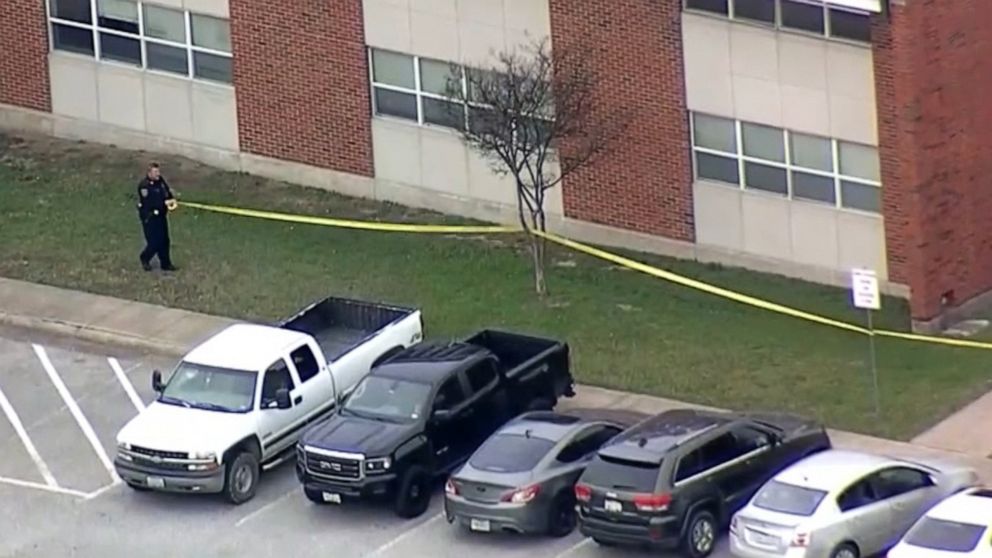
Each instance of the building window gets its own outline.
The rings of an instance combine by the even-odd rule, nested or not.
[[[232,47],[228,20],[133,0],[48,0],[51,31],[51,44],[53,49],[92,56],[96,58],[191,78],[232,84]]]
[[[756,22],[779,28],[805,32],[833,38],[851,40],[861,42],[870,42],[870,13],[832,5],[822,0],[684,0],[686,9],[720,15],[738,20]]]
[[[793,199],[876,213],[881,213],[881,182],[878,153],[875,147],[791,131],[756,123],[745,122],[699,113],[691,113],[691,124],[695,173],[696,178],[731,184],[745,190],[757,190],[780,195]]]

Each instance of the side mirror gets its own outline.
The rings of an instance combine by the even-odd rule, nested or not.
[[[160,371],[156,369],[157,370],[153,370],[152,377],[152,388],[155,393],[160,393],[164,390],[164,386],[162,382],[162,375]]]
[[[278,409],[288,409],[292,407],[292,404],[290,398],[290,394],[288,389],[283,388],[276,391],[276,400]]]
[[[436,422],[444,422],[451,418],[451,410],[447,409],[438,409],[433,411],[431,419]]]

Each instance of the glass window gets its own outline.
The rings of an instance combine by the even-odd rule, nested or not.
[[[783,27],[796,29],[823,34],[825,30],[824,4],[820,3],[812,3],[801,0],[781,0],[781,24]]]
[[[98,0],[98,21],[100,27],[136,34],[139,34],[138,15],[138,7],[136,2],[132,0]]]
[[[490,386],[497,378],[497,373],[491,360],[487,360],[478,364],[466,371],[466,377],[473,392],[477,392]]]
[[[766,433],[750,427],[739,427],[734,430],[733,434],[737,443],[739,453],[743,455],[769,446],[771,442],[770,436]]]
[[[784,483],[772,479],[756,495],[753,503],[756,507],[780,513],[804,516],[812,516],[827,493],[823,491]]]
[[[305,345],[291,352],[290,356],[300,378],[301,382],[306,382],[317,375],[319,371],[319,365],[313,352],[309,346]]]
[[[895,467],[878,472],[876,486],[879,497],[883,499],[893,497],[926,487],[933,486],[933,483],[928,475],[918,470],[906,467]]]
[[[200,78],[226,83],[231,83],[233,79],[232,59],[230,57],[222,56],[201,52],[193,52],[193,60],[194,76]]]
[[[540,437],[503,434],[498,434],[491,438],[471,457],[470,464],[473,468],[485,471],[499,473],[516,473],[531,470],[554,447],[555,443]]]
[[[151,5],[145,3],[143,18],[144,32],[147,36],[185,44],[186,40],[185,18],[183,12]]]
[[[788,194],[788,189],[787,178],[785,169],[757,163],[749,162],[745,162],[744,175],[745,173],[745,186],[749,188],[756,189],[786,195]]]
[[[486,103],[487,100],[495,98],[498,91],[507,91],[507,88],[501,88],[500,83],[501,75],[495,71],[466,68],[466,81],[470,100],[490,104],[495,103]]]
[[[735,158],[724,157],[701,152],[696,152],[696,173],[698,178],[718,181],[732,184],[739,185],[740,181],[738,160]]]
[[[50,0],[51,17],[83,23],[92,23],[91,15],[90,0]]]
[[[794,198],[827,203],[834,205],[836,204],[836,191],[834,178],[795,171],[792,171],[792,193]]]
[[[473,133],[481,135],[498,135],[503,128],[500,124],[502,120],[490,109],[475,107],[469,107],[468,113],[469,119],[469,127]]]
[[[373,50],[373,80],[378,83],[413,89],[415,88],[415,79],[413,57],[387,51]]]
[[[589,464],[581,478],[583,482],[606,488],[614,488],[621,482],[625,490],[649,493],[654,493],[660,472],[660,464],[626,460],[600,455]]]
[[[694,113],[693,117],[695,146],[736,154],[737,148],[735,125],[733,120]]]
[[[880,173],[878,151],[873,147],[860,144],[844,142],[838,142],[840,171],[844,175],[875,181],[880,181]]]
[[[250,410],[254,401],[257,373],[253,372],[212,367],[182,361],[169,380],[158,401],[167,404],[219,411],[238,412],[246,412]]]
[[[342,413],[364,417],[379,418],[395,422],[408,423],[421,418],[427,405],[431,387],[429,384],[391,378],[384,376],[367,376],[352,393],[343,406]]]
[[[260,404],[264,409],[275,402],[278,390],[283,389],[291,391],[295,388],[290,372],[286,363],[282,358],[271,365],[266,371],[263,380],[261,399]]]
[[[798,166],[829,172],[833,171],[833,162],[832,143],[830,139],[800,133],[790,132],[789,134],[791,163]]]
[[[464,128],[465,121],[464,104],[426,97],[422,97],[423,109],[423,121],[426,123],[453,128],[460,130]]]
[[[877,186],[841,180],[841,198],[843,207],[881,213],[881,188]]]
[[[192,45],[223,52],[230,53],[232,49],[231,44],[230,26],[228,20],[197,14],[190,14],[191,18],[191,23]]]
[[[728,0],[686,0],[686,8],[690,9],[694,9],[716,13],[726,15],[728,14]]]
[[[149,69],[159,70],[184,75],[188,75],[188,62],[187,49],[163,45],[156,43],[146,42],[146,57],[147,65]]]
[[[925,516],[915,524],[907,534],[904,542],[909,545],[947,552],[968,553],[974,550],[982,539],[987,526],[975,524],[942,520]]]
[[[142,63],[141,48],[139,39],[124,37],[107,33],[100,33],[100,40],[101,58],[140,66]]]
[[[385,115],[409,119],[418,122],[417,98],[414,94],[404,93],[379,88],[375,88],[375,100],[376,114]]]
[[[421,90],[425,92],[448,96],[448,90],[449,80],[453,82],[451,86],[461,88],[460,84],[454,83],[454,80],[459,80],[457,69],[448,63],[436,60],[426,59],[421,58],[420,61],[420,68]]]
[[[743,153],[748,156],[779,162],[785,162],[784,137],[782,129],[762,125],[747,123],[742,123],[742,133]]]
[[[447,380],[441,387],[435,397],[433,410],[445,409],[452,409],[464,401],[465,397],[464,391],[458,377],[454,377]]]
[[[829,9],[830,29],[830,36],[866,42],[870,42],[871,36],[871,24],[870,17],[866,14],[852,12],[844,10],[834,9]]]
[[[609,426],[595,426],[580,433],[572,442],[562,449],[556,458],[559,462],[566,463],[572,463],[584,458],[590,457],[596,453],[604,444],[621,432],[621,429]]]
[[[91,30],[52,23],[52,32],[53,46],[55,49],[93,56],[95,52],[94,47],[93,34]]]
[[[866,480],[861,480],[847,489],[839,496],[837,500],[839,508],[844,512],[859,508],[874,503],[877,499],[871,484]]]
[[[775,24],[775,0],[734,0],[734,17],[771,24]]]

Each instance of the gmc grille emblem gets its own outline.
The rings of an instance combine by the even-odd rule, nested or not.
[[[320,462],[320,467],[323,469],[330,469],[336,471],[341,471],[342,468],[340,464],[336,463],[323,462]]]

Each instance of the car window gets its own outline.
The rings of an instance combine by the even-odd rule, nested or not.
[[[292,391],[295,387],[294,383],[285,360],[279,359],[266,370],[264,377],[261,398],[261,404],[263,407],[275,401],[276,399],[276,394],[279,389],[285,389]]]
[[[696,450],[687,454],[680,459],[675,473],[675,482],[681,481],[725,463],[745,453],[738,443],[734,435],[728,432],[708,442]]]
[[[469,464],[474,468],[484,471],[502,473],[513,473],[531,470],[555,446],[554,442],[540,437],[511,434],[496,434],[484,443],[482,447],[471,457]]]
[[[497,379],[497,372],[493,365],[493,361],[488,359],[477,364],[465,372],[471,389],[474,394],[488,387]]]
[[[761,488],[752,502],[754,506],[776,512],[794,515],[812,516],[827,493],[823,491],[794,485],[772,480]]]
[[[580,433],[575,439],[559,452],[556,460],[562,463],[573,463],[593,454],[606,442],[621,432],[620,428],[609,426],[595,426]]]
[[[732,432],[736,441],[741,455],[770,446],[771,440],[769,434],[752,427],[744,426],[735,428]]]
[[[874,481],[879,499],[891,498],[915,490],[934,485],[927,473],[908,467],[892,467],[878,472]]]
[[[987,527],[983,525],[935,519],[931,517],[925,516],[914,525],[906,535],[904,542],[909,545],[940,551],[965,553],[973,551],[982,539]]]
[[[872,486],[871,479],[862,479],[844,491],[837,499],[838,507],[844,512],[860,508],[875,502],[878,500]]]
[[[300,380],[304,383],[316,376],[319,370],[319,366],[312,350],[307,344],[293,351],[290,355],[298,374]]]
[[[435,410],[449,410],[454,408],[465,400],[465,396],[464,391],[458,377],[456,376],[446,380],[439,390],[435,398],[433,408]]]
[[[653,493],[656,487],[660,470],[660,464],[620,459],[599,455],[588,465],[582,477],[583,482],[599,487],[640,492]]]

